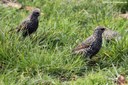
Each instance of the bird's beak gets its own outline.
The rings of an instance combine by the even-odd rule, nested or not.
[[[45,14],[41,12],[40,15],[44,16],[43,15]]]

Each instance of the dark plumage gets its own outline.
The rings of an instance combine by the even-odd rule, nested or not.
[[[93,56],[98,53],[102,45],[102,33],[104,32],[105,28],[103,27],[98,26],[97,28],[96,26],[96,29],[94,31],[93,35],[92,35],[86,39],[83,43],[77,46],[73,51],[73,53],[78,54],[82,54],[87,57],[92,58],[92,56]]]
[[[39,21],[38,18],[40,15],[40,10],[38,9],[34,9],[27,19],[22,22],[16,29],[17,29],[17,32],[23,31],[22,32],[23,37],[27,37],[26,36],[31,34],[37,30]]]

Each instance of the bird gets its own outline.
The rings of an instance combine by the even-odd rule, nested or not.
[[[106,28],[101,26],[97,26],[95,29],[93,34],[80,44],[75,48],[73,50],[73,54],[81,54],[86,57],[90,59],[95,55],[98,53],[102,46],[102,34],[105,30]]]
[[[112,40],[117,40],[121,39],[121,35],[116,31],[112,30],[108,28],[106,28],[103,34],[103,38],[108,42]]]
[[[16,27],[17,34],[18,32],[22,32],[22,36],[25,37],[32,34],[33,33],[37,30],[39,22],[38,18],[40,15],[40,9],[36,8],[37,9],[34,9],[30,15],[22,22],[21,23],[20,25]]]

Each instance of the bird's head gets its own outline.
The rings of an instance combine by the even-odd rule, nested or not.
[[[106,28],[105,27],[97,26],[94,31],[94,34],[97,35],[102,35],[102,34],[105,30]]]
[[[32,16],[36,17],[40,16],[40,9],[37,8],[32,11]]]
[[[94,32],[98,33],[99,35],[99,33],[102,34],[105,30],[107,28],[99,26],[97,27],[96,28]]]

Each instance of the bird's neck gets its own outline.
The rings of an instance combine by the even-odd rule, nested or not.
[[[29,17],[30,21],[38,21],[38,17],[34,16],[31,14]]]
[[[102,32],[101,34],[97,33],[95,33],[93,34],[96,39],[102,39]]]
[[[30,20],[33,21],[37,21],[39,19],[36,17],[31,17]]]

